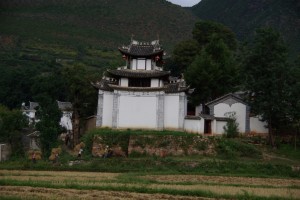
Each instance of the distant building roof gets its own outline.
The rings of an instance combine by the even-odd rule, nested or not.
[[[59,109],[63,111],[67,111],[72,110],[72,103],[70,102],[65,102],[57,101],[58,107]]]

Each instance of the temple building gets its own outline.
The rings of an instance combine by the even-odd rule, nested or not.
[[[117,69],[111,69],[107,70],[102,78],[99,82],[93,84],[94,87],[98,89],[98,101],[96,127],[107,127],[124,129],[126,128],[163,130],[164,129],[183,130],[185,117],[187,113],[187,94],[192,91],[186,84],[184,78],[170,77],[170,71],[164,71],[162,67],[164,52],[158,40],[150,42],[142,42],[131,40],[130,44],[119,48],[121,55],[126,62],[125,66],[120,67]]]

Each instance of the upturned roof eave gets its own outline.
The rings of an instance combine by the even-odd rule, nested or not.
[[[163,53],[164,50],[162,49],[158,51],[155,51],[151,53],[145,54],[135,54],[122,49],[123,48],[118,48],[121,53],[127,55],[127,56],[140,57],[145,57],[158,55]]]
[[[136,78],[155,78],[168,76],[170,75],[170,71],[166,71],[146,70],[138,71],[140,70],[107,70],[108,73],[114,76],[119,77]]]

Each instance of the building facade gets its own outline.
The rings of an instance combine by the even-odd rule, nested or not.
[[[164,71],[162,67],[164,52],[158,40],[150,42],[139,42],[131,39],[131,43],[127,46],[123,46],[118,49],[126,63],[125,65],[116,69],[107,70],[105,74],[100,81],[93,83],[93,86],[98,89],[98,101],[96,127],[107,127],[123,129],[127,128],[144,129],[154,129],[158,130],[169,129],[184,130],[184,121],[187,111],[187,93],[190,91],[183,78],[171,77],[169,71]]]

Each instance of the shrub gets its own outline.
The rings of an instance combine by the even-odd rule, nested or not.
[[[235,117],[236,113],[234,112],[229,112],[231,113],[226,113],[225,116],[229,118],[228,119],[226,126],[224,126],[224,131],[225,135],[229,138],[233,138],[237,137],[239,133],[238,126],[239,125],[236,121],[236,115]]]
[[[226,139],[224,138],[219,140],[217,147],[218,154],[225,156],[227,158],[246,157],[253,158],[257,158],[261,157],[262,153],[254,146],[250,144],[247,144],[237,140],[233,139]]]

